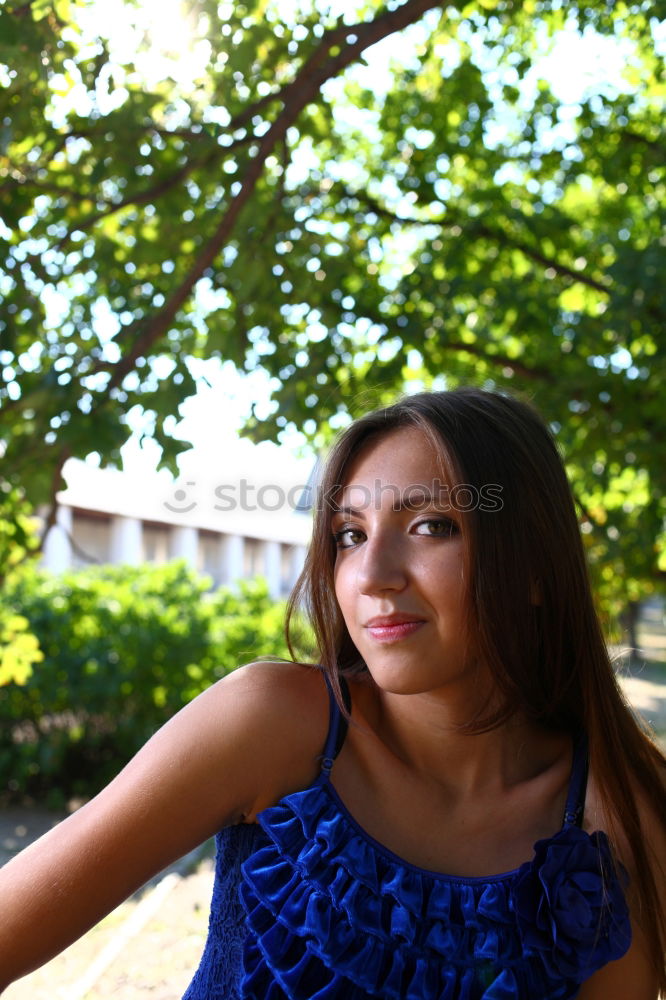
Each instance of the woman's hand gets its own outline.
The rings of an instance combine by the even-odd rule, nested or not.
[[[321,672],[292,663],[255,663],[233,672],[189,704],[151,738],[138,754],[99,795],[0,869],[0,990],[42,964],[79,937],[156,873],[227,825],[253,819],[256,812],[290,792],[309,784],[317,774],[316,755],[321,752],[327,729],[328,699]]]

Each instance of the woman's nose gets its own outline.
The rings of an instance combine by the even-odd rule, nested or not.
[[[358,569],[357,582],[359,592],[366,594],[376,593],[387,590],[400,590],[406,585],[406,575],[403,556],[400,545],[392,544],[385,535],[377,534],[375,536],[367,538],[363,545]]]

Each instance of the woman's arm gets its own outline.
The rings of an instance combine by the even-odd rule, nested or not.
[[[70,944],[156,873],[225,826],[244,820],[275,800],[310,783],[317,773],[316,755],[321,752],[326,733],[328,697],[320,672],[291,663],[257,663],[233,672],[187,706],[153,736],[124,770],[94,799],[0,869],[0,992],[16,979],[31,972]]]

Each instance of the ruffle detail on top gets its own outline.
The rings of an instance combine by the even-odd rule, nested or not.
[[[486,878],[455,879],[410,866],[367,836],[343,809],[329,783],[321,782],[286,797],[257,816],[264,833],[257,850],[242,865],[241,899],[247,915],[248,934],[244,950],[241,995],[245,1000],[360,1000],[375,996],[389,1000],[535,1000],[570,1000],[581,984],[563,976],[550,977],[539,952],[527,949],[516,922],[512,889],[517,872]]]

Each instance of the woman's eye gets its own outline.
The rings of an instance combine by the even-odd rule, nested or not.
[[[352,547],[360,541],[362,537],[362,533],[359,529],[351,528],[345,528],[333,533],[333,537],[337,547],[341,549]]]
[[[416,533],[434,537],[449,537],[459,532],[458,525],[453,520],[446,518],[438,518],[436,519],[430,519],[420,522],[416,527]]]

